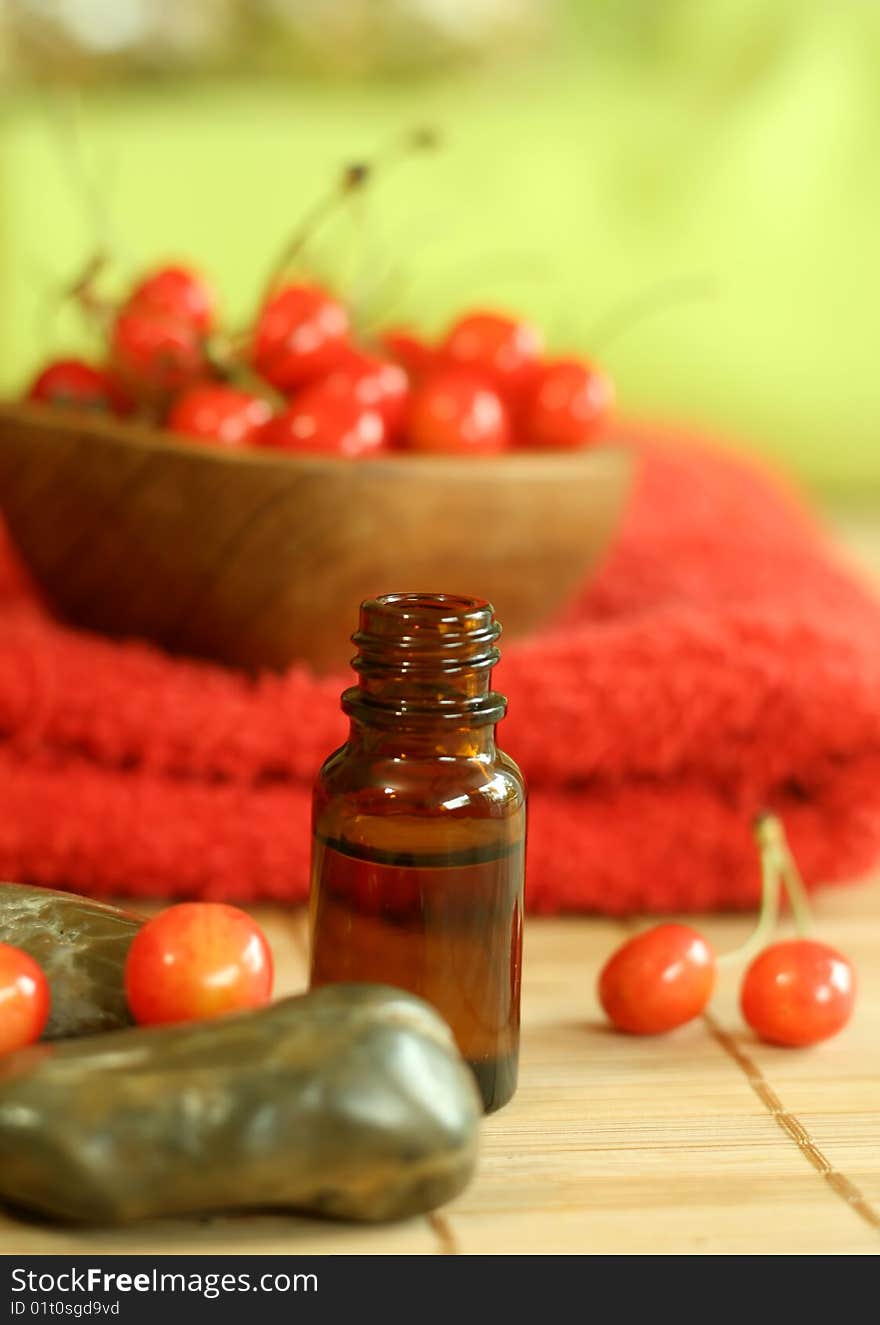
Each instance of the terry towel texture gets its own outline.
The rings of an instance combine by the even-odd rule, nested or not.
[[[809,517],[777,484],[742,459],[635,427],[627,432],[640,460],[629,514],[603,567],[565,617],[537,638],[508,644],[496,680],[511,702],[499,739],[526,771],[531,795],[527,901],[534,911],[595,910],[614,912],[749,906],[759,891],[749,820],[763,806],[781,812],[808,883],[853,878],[880,855],[880,605],[833,559]],[[5,550],[0,562],[0,876],[99,894],[298,901],[307,893],[310,783],[322,758],[345,737],[338,699],[346,677],[314,679],[304,668],[253,680],[225,668],[171,658],[141,643],[115,643],[59,625],[40,607]],[[469,589],[456,585],[400,587]]]

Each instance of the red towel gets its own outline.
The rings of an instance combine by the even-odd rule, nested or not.
[[[629,514],[605,565],[562,620],[534,640],[509,644],[496,678],[511,700],[501,742],[527,772],[531,796],[527,895],[534,910],[669,910],[750,905],[759,880],[748,825],[757,810],[770,806],[782,814],[809,883],[852,877],[870,867],[880,852],[880,606],[834,559],[797,501],[756,467],[706,447],[631,428],[640,467]],[[307,890],[310,782],[321,760],[345,735],[337,697],[347,678],[315,679],[302,667],[254,681],[221,667],[167,657],[144,644],[112,642],[58,625],[39,607],[5,551],[0,560],[0,876],[100,894],[301,901]]]

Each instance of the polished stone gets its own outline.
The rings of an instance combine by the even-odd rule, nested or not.
[[[124,991],[123,974],[126,956],[133,937],[144,921],[141,917],[77,895],[13,883],[0,883],[0,941],[22,948],[41,966],[49,981],[52,1007],[43,1039],[65,1038],[118,1029],[131,1023]]]
[[[28,1048],[0,1062],[0,1196],[31,1212],[75,1222],[118,1223],[164,1215],[244,1209],[292,1209],[348,1219],[385,1221],[429,1210],[455,1196],[469,1181],[475,1164],[481,1105],[471,1074],[458,1053],[448,1027],[427,1004],[399,990],[373,985],[334,985],[251,1012],[205,1022],[151,1029],[133,1028],[79,1041]]]

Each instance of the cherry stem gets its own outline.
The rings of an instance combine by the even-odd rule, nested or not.
[[[106,203],[106,179],[87,167],[83,147],[81,120],[82,98],[78,92],[56,90],[46,104],[50,117],[50,122],[57,138],[58,158],[68,175],[73,193],[82,207],[86,222],[92,233],[95,248],[101,251],[111,251],[115,247],[110,215]]]
[[[754,832],[760,855],[761,877],[761,900],[758,921],[748,938],[740,945],[718,958],[718,966],[725,967],[748,960],[763,947],[776,927],[780,905],[782,878],[777,854],[770,847],[764,826],[771,816],[762,816],[756,821]]]
[[[790,848],[783,824],[778,817],[764,812],[755,822],[755,835],[760,850],[771,857],[782,879],[792,911],[798,935],[803,936],[809,932],[812,926],[811,910],[803,880]]]
[[[315,202],[286,243],[273,266],[265,284],[261,302],[265,302],[297,261],[319,227],[344,203],[363,190],[379,169],[386,170],[417,152],[434,149],[438,144],[438,135],[430,128],[422,128],[395,139],[371,161],[359,161],[346,165],[329,191]]]
[[[812,927],[812,915],[802,877],[790,852],[785,843],[784,855],[780,861],[783,880],[791,907],[796,930],[799,938],[808,935]]]
[[[783,885],[791,907],[798,935],[802,937],[809,932],[812,924],[811,912],[803,880],[789,846],[783,824],[777,816],[765,811],[755,819],[753,832],[760,856],[762,883],[761,903],[758,921],[752,933],[744,943],[719,958],[719,965],[726,966],[749,959],[763,947],[776,925]]]
[[[99,252],[90,258],[81,272],[65,292],[65,297],[73,300],[87,317],[102,333],[106,334],[115,309],[113,303],[97,293],[96,284],[108,265],[107,253]]]
[[[284,396],[256,373],[238,351],[238,348],[230,338],[214,333],[204,343],[204,349],[207,360],[216,374],[234,386],[260,397],[266,401],[274,411],[280,411],[286,403]]]

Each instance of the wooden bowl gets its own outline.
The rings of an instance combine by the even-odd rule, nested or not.
[[[32,405],[0,406],[0,505],[22,559],[56,611],[73,623],[117,636],[140,636],[169,649],[251,668],[281,669],[298,658],[322,671],[346,666],[360,599],[381,592],[416,590],[457,592],[492,600],[508,638],[528,632],[553,615],[582,582],[604,550],[621,516],[629,485],[632,461],[627,451],[608,446],[573,454],[520,454],[484,460],[400,455],[360,462],[255,450],[237,451],[183,442],[149,428]]]

